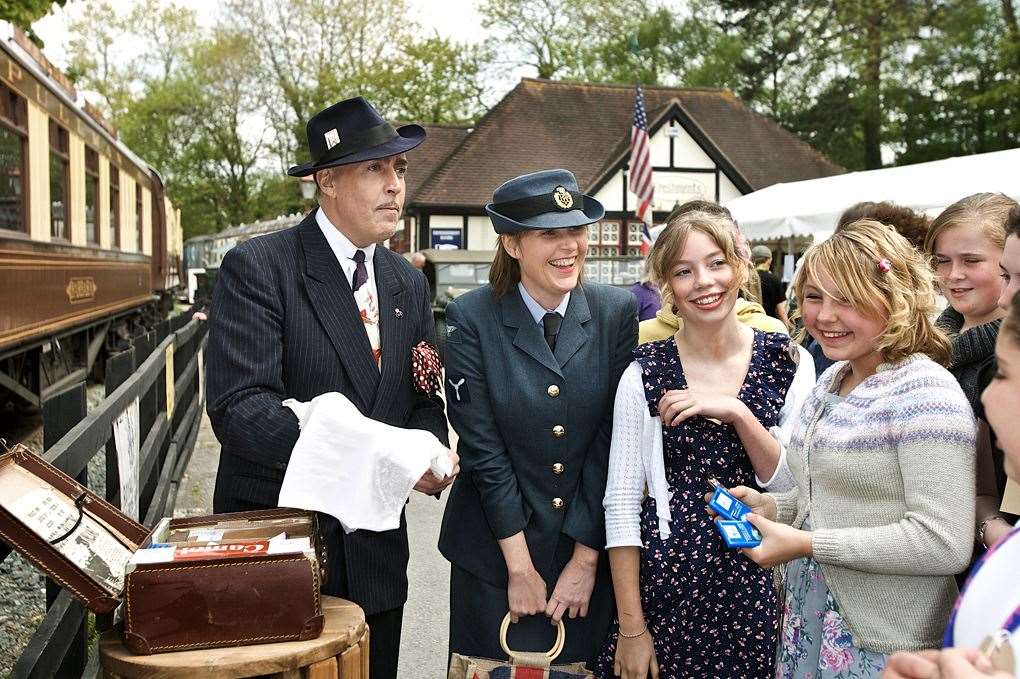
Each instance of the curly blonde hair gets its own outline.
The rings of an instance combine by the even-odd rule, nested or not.
[[[674,302],[672,290],[670,286],[671,270],[677,260],[682,254],[690,233],[696,230],[706,234],[721,250],[727,263],[733,272],[733,280],[728,291],[745,289],[749,274],[749,269],[736,250],[734,234],[737,226],[732,219],[721,213],[696,210],[671,217],[657,238],[648,256],[648,262],[652,280],[658,285],[663,306],[670,309]]]
[[[933,273],[922,255],[892,227],[871,219],[863,219],[845,226],[825,241],[811,247],[803,257],[803,263],[793,281],[794,291],[798,304],[794,320],[801,319],[804,306],[804,289],[808,281],[819,287],[819,270],[823,268],[838,289],[826,293],[844,299],[854,309],[872,318],[885,319],[886,329],[877,341],[877,349],[885,361],[896,362],[916,353],[924,353],[944,367],[950,363],[951,347],[949,339],[933,322],[936,311]],[[803,339],[807,329],[798,332],[798,340]]]

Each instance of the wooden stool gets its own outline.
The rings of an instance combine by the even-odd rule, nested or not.
[[[100,642],[100,660],[105,679],[187,679],[200,677],[212,679],[230,679],[268,675],[278,679],[369,679],[369,632],[362,609],[353,603],[339,598],[322,596],[322,605],[325,618],[322,635],[313,640],[164,653],[151,655],[135,655],[124,646],[116,629],[105,633]]]

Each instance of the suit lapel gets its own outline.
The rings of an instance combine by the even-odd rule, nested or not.
[[[591,318],[586,296],[582,286],[578,285],[571,293],[567,308],[556,341],[555,358],[560,366],[565,366],[573,355],[591,339],[585,325]]]
[[[517,287],[501,298],[501,307],[504,326],[516,328],[513,344],[526,353],[541,364],[561,377],[562,373],[560,366],[545,340],[541,325],[535,321],[525,306]]]
[[[366,413],[373,402],[379,379],[379,371],[374,361],[371,346],[349,283],[341,267],[318,225],[313,210],[297,228],[305,259],[305,270],[303,274],[307,291],[315,314],[330,340],[349,376],[359,399],[359,409]]]
[[[381,381],[376,393],[373,408],[373,415],[389,407],[396,392],[402,381],[400,372],[409,364],[409,354],[412,337],[411,333],[414,323],[414,312],[409,285],[383,246],[377,245],[373,261],[378,297],[382,354],[381,363]]]

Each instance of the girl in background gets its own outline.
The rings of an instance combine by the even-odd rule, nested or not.
[[[731,491],[756,513],[748,519],[764,534],[761,546],[741,551],[763,568],[787,562],[785,616],[777,677],[822,679],[877,677],[893,651],[937,646],[958,588],[953,577],[969,562],[973,537],[975,426],[972,411],[954,377],[939,364],[948,364],[950,347],[946,336],[933,325],[934,292],[930,270],[917,250],[890,227],[869,219],[853,223],[809,250],[794,286],[806,329],[837,362],[822,375],[801,411],[785,456],[798,486],[789,493],[762,494],[744,486]]]
[[[946,208],[932,223],[924,240],[924,249],[932,259],[939,287],[950,304],[936,322],[949,336],[952,342],[952,355],[949,369],[960,384],[977,418],[976,556],[995,543],[1010,530],[1011,524],[999,512],[1006,481],[1001,451],[994,448],[980,400],[981,393],[989,383],[994,370],[995,339],[1005,312],[997,303],[1003,288],[999,266],[1007,234],[1007,219],[1011,209],[1018,205],[1015,201],[1000,193],[979,193],[964,198]],[[962,583],[964,574],[957,580]]]
[[[1020,657],[1020,634],[1013,623],[1020,608],[1020,531],[1012,529],[976,566],[957,603],[955,612],[944,636],[946,650],[917,653],[899,653],[891,659],[882,679],[971,679],[992,676],[998,679],[1020,678],[1020,665],[1014,660]],[[1014,294],[1008,303],[1009,314],[1003,321],[997,340],[997,370],[982,399],[989,422],[1005,455],[1005,470],[1011,480],[1020,481],[1020,431],[1015,421],[1020,409],[1020,295]],[[1014,661],[1009,668],[1010,654]]]

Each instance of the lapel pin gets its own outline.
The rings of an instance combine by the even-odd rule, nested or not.
[[[394,308],[394,313],[397,318],[402,318],[403,314],[402,310],[398,308]]]

